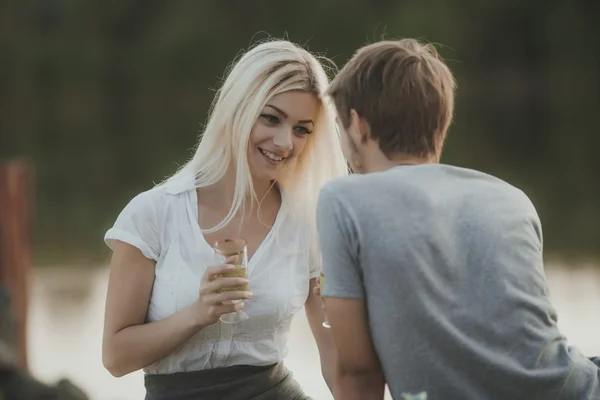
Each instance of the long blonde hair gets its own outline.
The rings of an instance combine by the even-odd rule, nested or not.
[[[256,45],[243,54],[232,66],[216,95],[211,107],[210,115],[193,157],[170,180],[183,173],[195,174],[197,187],[205,187],[216,183],[223,178],[234,160],[236,167],[236,179],[232,206],[224,220],[212,228],[203,231],[207,233],[218,231],[229,223],[236,214],[246,206],[248,194],[252,202],[258,201],[253,185],[248,159],[248,149],[251,131],[263,108],[272,97],[281,93],[294,90],[313,93],[320,99],[321,105],[314,131],[308,138],[306,145],[296,161],[286,166],[278,182],[282,195],[282,205],[278,218],[290,223],[296,221],[306,234],[307,246],[313,263],[319,260],[316,224],[316,206],[319,190],[328,180],[348,174],[347,165],[341,150],[335,118],[335,107],[323,97],[329,83],[327,75],[321,63],[308,51],[288,41],[282,40],[271,40]]]

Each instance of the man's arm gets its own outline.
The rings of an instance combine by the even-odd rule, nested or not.
[[[325,305],[335,345],[338,350],[334,392],[335,399],[352,400],[380,400],[384,398],[385,382],[378,358],[373,347],[369,329],[365,304],[362,299],[349,299],[329,297],[325,297]]]
[[[322,294],[325,299],[325,308],[330,325],[337,356],[334,381],[334,395],[335,399],[354,400],[383,400],[385,384],[378,359],[371,340],[366,308],[364,300],[366,296],[363,281],[363,268],[360,264],[360,248],[361,236],[360,225],[355,211],[347,200],[350,196],[334,183],[326,185],[320,193],[317,211],[319,238],[325,281]]]

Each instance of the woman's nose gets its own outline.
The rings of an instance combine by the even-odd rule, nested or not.
[[[292,138],[292,134],[291,130],[287,129],[282,129],[273,139],[275,146],[279,149],[283,151],[290,151],[293,146]]]

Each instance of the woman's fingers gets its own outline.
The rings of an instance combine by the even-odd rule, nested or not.
[[[252,298],[252,293],[244,291],[228,291],[230,292],[214,293],[208,295],[203,298],[203,302],[208,305],[217,305],[221,304],[225,302],[229,303],[233,301],[242,301],[247,300]]]
[[[229,272],[233,271],[236,267],[232,264],[228,264],[231,259],[227,259],[225,263],[221,265],[207,268],[202,278],[202,282],[211,282],[215,280],[220,275]]]

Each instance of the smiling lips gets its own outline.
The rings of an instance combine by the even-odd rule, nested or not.
[[[287,158],[277,155],[276,154],[261,148],[258,148],[258,149],[262,155],[266,157],[269,161],[276,163],[278,163],[283,161]]]

